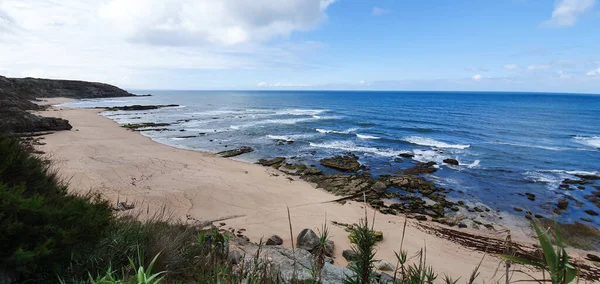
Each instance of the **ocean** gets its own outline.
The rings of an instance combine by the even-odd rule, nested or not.
[[[577,174],[600,175],[600,95],[520,93],[452,92],[283,91],[134,91],[139,94],[152,93],[150,97],[95,99],[77,101],[64,105],[68,107],[102,107],[106,106],[176,104],[181,106],[147,111],[108,111],[101,114],[120,123],[163,122],[172,123],[168,131],[146,131],[140,132],[160,143],[187,149],[216,152],[243,146],[251,146],[255,151],[235,158],[249,162],[279,156],[288,157],[290,161],[318,165],[321,158],[350,151],[356,154],[373,175],[395,174],[420,162],[435,161],[438,171],[426,177],[441,186],[454,189],[447,199],[485,205],[496,211],[488,218],[524,220],[523,214],[512,210],[516,207],[552,218],[552,210],[563,195],[569,195],[582,203],[570,202],[569,210],[556,217],[561,222],[582,222],[580,218],[589,218],[594,226],[600,227],[600,217],[589,216],[585,210],[600,212],[600,208],[587,200],[600,184],[599,179],[578,189],[573,185],[570,191],[558,188],[564,179],[578,179]],[[459,166],[443,164],[445,158],[458,159]],[[525,192],[536,194],[535,202],[524,196]],[[413,159],[398,157],[402,153],[415,154]]]

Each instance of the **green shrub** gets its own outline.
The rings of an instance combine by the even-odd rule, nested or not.
[[[105,229],[113,219],[109,205],[96,197],[68,195],[66,186],[49,167],[46,163],[24,150],[17,140],[11,137],[0,136],[0,266],[16,272],[21,278],[34,280],[55,279],[55,274],[60,273],[72,258],[87,247],[93,247],[102,236]]]

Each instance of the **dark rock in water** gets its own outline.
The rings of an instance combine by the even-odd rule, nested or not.
[[[559,188],[562,189],[567,190],[571,190],[570,186],[567,184],[563,184],[559,185]]]
[[[188,136],[178,136],[175,138],[185,139],[194,138],[198,136],[190,135]]]
[[[518,212],[522,212],[523,210],[523,209],[515,207],[514,209],[513,207],[514,211]]]
[[[573,180],[566,178],[568,179],[564,179],[562,183],[564,184],[575,185],[584,185],[588,183],[588,181],[584,180]]]
[[[569,202],[567,200],[563,199],[562,199],[557,203],[557,207],[562,210],[566,210],[568,208]]]
[[[321,165],[344,172],[357,172],[361,167],[360,163],[358,162],[358,158],[355,154],[350,153],[343,156],[335,156],[331,158],[325,158],[320,160]]]
[[[402,153],[397,156],[399,156],[405,158],[413,158],[414,156],[413,154],[409,153]]]
[[[294,143],[295,142],[290,140],[286,140],[278,139],[280,140],[276,140],[276,144],[279,145],[289,145]]]
[[[319,243],[319,238],[313,230],[309,229],[305,229],[300,232],[301,233],[297,236],[296,247],[305,249],[309,251],[312,251]]]
[[[587,254],[586,256],[588,260],[595,262],[600,262],[600,257],[593,254]]]
[[[110,107],[104,108],[105,110],[110,111],[134,111],[147,110],[151,110],[168,107],[178,107],[179,105],[174,104],[171,104],[167,105],[136,105],[126,106]]]
[[[357,254],[352,250],[348,249],[349,250],[345,250],[342,252],[342,256],[349,262],[356,261],[358,258]]]
[[[535,201],[536,197],[536,195],[528,192],[526,193],[525,194],[529,200],[534,201]]]
[[[423,221],[427,221],[427,217],[423,215],[416,215],[415,218],[416,220]]]
[[[399,158],[394,158],[393,161],[397,163],[402,163],[403,161],[403,159]]]
[[[266,241],[266,245],[282,245],[283,243],[283,242],[282,238],[277,235],[273,235]]]
[[[406,170],[405,169],[403,173],[409,175],[429,174],[433,173],[437,171],[437,169],[432,167],[437,164],[434,162],[429,162],[427,163],[421,163],[414,167]]]
[[[600,176],[596,175],[580,174],[576,174],[575,176],[581,179],[586,180],[600,180]]]
[[[241,155],[246,153],[253,152],[253,149],[250,147],[241,147],[236,149],[224,151],[216,153],[216,154],[226,158]]]
[[[545,217],[543,215],[539,214],[535,214],[534,217],[538,219],[544,219]]]
[[[259,159],[258,163],[257,161],[256,164],[257,164],[265,166],[271,166],[276,168],[280,166],[286,159],[285,157],[275,157],[275,158],[267,160],[268,159]]]
[[[585,210],[584,212],[588,214],[589,215],[594,216],[598,216],[598,213],[592,210]]]
[[[460,228],[467,228],[467,225],[465,223],[461,222],[458,224],[459,229]]]
[[[592,220],[588,218],[584,217],[580,218],[580,220],[587,222],[592,222]]]
[[[443,162],[447,164],[454,165],[459,165],[459,161],[455,159],[447,158],[449,159],[444,159]]]
[[[126,124],[121,125],[121,127],[126,128],[132,130],[139,131],[140,127],[141,128],[160,127],[169,126],[171,125],[168,123],[159,123],[148,122],[144,123]]]

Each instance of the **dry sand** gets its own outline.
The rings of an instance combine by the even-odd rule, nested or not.
[[[100,110],[53,108],[40,114],[68,119],[73,126],[72,131],[62,131],[46,136],[42,149],[54,160],[62,176],[70,181],[71,191],[78,192],[98,191],[111,200],[134,202],[139,209],[154,211],[164,208],[174,216],[185,220],[188,216],[200,220],[207,220],[227,223],[225,228],[246,229],[245,233],[253,242],[276,234],[284,238],[284,246],[291,246],[286,204],[290,209],[294,236],[306,227],[316,231],[327,220],[354,224],[365,215],[364,204],[357,202],[348,202],[343,205],[331,201],[337,197],[296,178],[287,176],[270,168],[218,157],[213,154],[179,149],[157,143],[139,133],[120,128],[114,121],[99,115]],[[428,263],[434,267],[441,277],[445,274],[466,281],[472,271],[483,257],[483,253],[469,249],[418,229],[415,221],[409,219],[403,248],[412,255],[426,245]],[[377,214],[374,228],[384,232],[384,240],[377,244],[377,258],[395,263],[394,251],[398,251],[405,217]],[[338,226],[330,225],[332,239],[335,243],[335,263],[344,266],[346,262],[341,255],[342,251],[350,247],[348,233]],[[492,256],[486,256],[481,267],[480,281],[490,282],[501,260]],[[66,100],[52,99],[45,103],[56,104]],[[503,266],[496,276],[496,279],[502,274]],[[371,218],[374,211],[368,208]]]

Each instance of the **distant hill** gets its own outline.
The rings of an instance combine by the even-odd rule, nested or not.
[[[39,110],[44,109],[33,102],[38,98],[63,97],[76,99],[91,98],[126,97],[135,95],[128,92],[115,86],[103,83],[68,80],[61,80],[30,78],[11,78],[0,76],[0,131],[5,132],[25,132],[55,130],[67,130],[72,128],[67,121],[62,119],[41,117],[27,112],[27,110]]]

